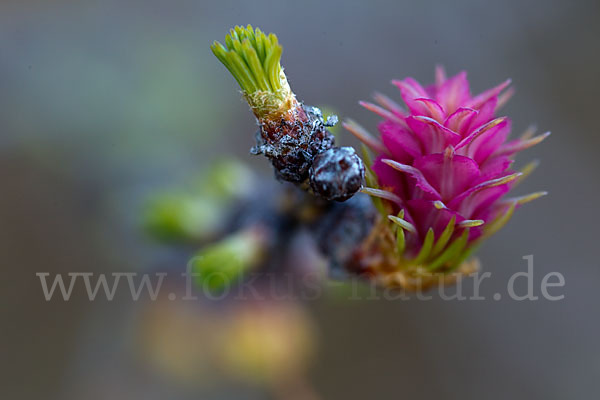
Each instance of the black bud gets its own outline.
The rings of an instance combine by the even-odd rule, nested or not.
[[[321,252],[329,259],[329,276],[334,279],[346,279],[349,273],[361,273],[360,265],[355,265],[356,253],[361,248],[361,244],[371,232],[377,220],[378,212],[375,208],[369,196],[365,194],[357,194],[344,203],[333,203],[327,213],[317,220],[314,226],[314,236]]]
[[[364,179],[365,169],[362,161],[355,151],[352,147],[334,147],[318,154],[314,159],[309,172],[310,185],[314,193],[328,200],[344,201],[351,197],[362,188]]]
[[[278,179],[300,184],[307,180],[310,166],[317,154],[332,147],[334,143],[334,137],[326,128],[337,122],[337,117],[333,116],[324,121],[320,108],[300,105],[300,111],[295,113],[296,119],[292,120],[282,119],[278,121],[261,121],[259,130],[256,135],[257,145],[251,149],[252,154],[263,154],[269,158],[275,170],[275,174]]]

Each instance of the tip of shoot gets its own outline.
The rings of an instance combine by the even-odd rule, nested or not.
[[[246,27],[236,26],[225,36],[225,46],[217,41],[212,42],[211,49],[217,58],[221,61],[234,77],[240,86],[248,103],[258,117],[281,111],[288,111],[294,98],[280,63],[282,48],[275,34],[271,33],[267,35],[258,28],[254,29],[250,24]]]

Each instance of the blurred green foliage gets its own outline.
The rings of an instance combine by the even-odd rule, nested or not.
[[[178,241],[201,240],[209,238],[221,229],[225,217],[234,201],[250,193],[255,178],[248,168],[241,163],[234,160],[220,160],[207,169],[202,175],[191,183],[187,189],[178,189],[152,195],[148,200],[143,215],[143,225],[150,234],[160,240],[171,241]]]

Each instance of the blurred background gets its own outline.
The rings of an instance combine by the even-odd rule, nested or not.
[[[310,302],[306,309],[277,312],[264,318],[240,318],[241,326],[269,342],[272,328],[297,349],[308,343],[305,384],[322,399],[406,398],[517,399],[595,398],[598,394],[600,314],[595,292],[600,281],[598,249],[600,146],[597,105],[600,88],[600,4],[596,1],[435,1],[355,2],[191,1],[10,1],[0,4],[0,252],[2,263],[0,322],[0,394],[10,399],[250,399],[279,398],[257,380],[226,374],[214,359],[215,333],[234,330],[216,311],[177,302],[134,303],[126,292],[112,300],[87,301],[82,285],[75,288],[71,301],[45,301],[36,273],[143,271],[163,261],[165,249],[149,240],[139,227],[141,205],[148,194],[172,186],[200,172],[219,157],[230,155],[250,164],[257,172],[271,177],[268,163],[247,153],[254,141],[254,122],[232,78],[211,53],[208,45],[235,24],[251,24],[278,35],[285,48],[282,61],[294,92],[308,104],[323,105],[374,130],[377,118],[357,104],[377,90],[399,99],[389,80],[409,76],[431,83],[435,63],[443,64],[451,75],[465,68],[476,93],[511,77],[517,93],[502,112],[512,117],[515,135],[532,124],[554,133],[546,142],[520,156],[518,166],[535,157],[543,162],[519,191],[549,190],[550,195],[524,207],[479,253],[483,268],[494,275],[481,289],[486,301],[378,301],[341,301],[328,296]],[[524,255],[534,254],[536,285],[547,272],[558,271],[565,275],[564,300],[525,302],[492,299],[492,294],[503,290],[510,275],[525,268]],[[355,144],[348,134],[338,133],[340,143]],[[295,360],[306,355],[283,355]]]

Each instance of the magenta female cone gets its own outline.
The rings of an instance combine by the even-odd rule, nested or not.
[[[410,279],[440,272],[445,273],[458,270],[465,272],[472,270],[476,262],[464,263],[477,244],[503,226],[518,206],[546,193],[542,192],[518,198],[504,199],[504,195],[521,179],[534,168],[532,163],[520,173],[510,169],[515,154],[542,141],[549,133],[534,137],[527,131],[521,138],[509,141],[510,121],[507,117],[497,117],[496,112],[512,94],[511,90],[504,91],[510,84],[509,80],[476,96],[471,96],[465,71],[447,80],[443,68],[437,68],[435,85],[424,87],[411,78],[393,82],[399,89],[407,108],[403,108],[390,99],[379,94],[374,97],[378,105],[361,102],[363,106],[385,118],[379,125],[380,139],[373,137],[355,123],[349,122],[344,125],[377,154],[370,173],[371,188],[365,189],[367,193],[386,200],[377,204],[388,218],[381,222],[359,252],[354,268],[389,285],[411,286]]]

